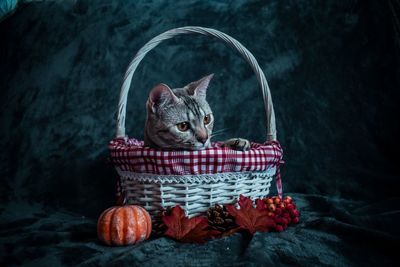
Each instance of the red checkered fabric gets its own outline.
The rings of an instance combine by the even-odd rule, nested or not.
[[[279,167],[282,162],[283,153],[279,142],[272,142],[261,144],[255,143],[251,143],[251,149],[245,152],[233,150],[229,148],[223,147],[221,142],[213,143],[211,147],[205,150],[191,151],[163,151],[145,147],[143,142],[133,138],[125,139],[114,139],[109,143],[110,157],[112,163],[123,171],[127,171],[139,173],[146,173],[164,175],[187,175],[210,174],[229,172],[263,171],[275,166]]]

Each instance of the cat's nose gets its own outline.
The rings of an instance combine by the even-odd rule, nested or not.
[[[206,143],[208,139],[208,135],[205,129],[202,129],[198,131],[196,135],[196,139],[203,144],[205,144]]]
[[[208,138],[209,137],[204,137],[206,138],[198,138],[197,140],[203,144],[205,144],[207,142]]]

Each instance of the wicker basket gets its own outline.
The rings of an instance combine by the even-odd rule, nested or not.
[[[182,206],[189,217],[197,215],[216,203],[221,204],[232,203],[241,194],[254,198],[259,198],[267,196],[274,176],[277,185],[278,195],[282,195],[282,188],[279,168],[282,161],[282,150],[276,138],[275,116],[269,88],[265,77],[253,55],[235,39],[214,29],[198,27],[183,27],[170,30],[157,36],[144,45],[138,52],[129,65],[124,78],[119,100],[116,137],[109,144],[111,159],[120,177],[118,193],[124,195],[128,203],[141,205],[153,215],[160,209],[177,205]],[[200,151],[161,151],[144,147],[142,142],[127,137],[125,133],[125,121],[127,98],[133,75],[138,65],[147,53],[161,42],[181,34],[200,34],[217,38],[239,52],[252,68],[261,87],[266,116],[267,141],[263,144],[252,143],[252,148],[245,152],[229,150],[221,147],[216,143],[212,148]],[[257,164],[247,164],[247,157],[254,158]],[[177,162],[178,168],[173,168],[165,162]],[[187,160],[191,160],[190,165],[185,164]],[[224,152],[224,156],[214,156]]]

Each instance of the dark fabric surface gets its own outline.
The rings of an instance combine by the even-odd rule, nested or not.
[[[316,195],[293,194],[301,211],[301,224],[289,227],[284,233],[256,233],[252,239],[238,233],[232,236],[213,240],[203,245],[178,243],[166,238],[151,239],[139,245],[127,247],[108,247],[98,243],[96,236],[96,222],[92,219],[67,212],[54,211],[39,205],[21,205],[14,202],[4,210],[1,225],[2,261],[15,264],[28,264],[36,266],[394,266],[397,261],[395,257],[399,244],[399,229],[392,224],[400,218],[399,213],[391,212],[399,198],[368,205],[359,201],[352,201],[336,198],[329,198]],[[16,212],[16,208],[24,213]]]
[[[43,266],[109,265],[126,266],[139,265],[258,266],[268,265],[335,266],[389,266],[395,263],[395,247],[399,245],[399,182],[399,166],[395,156],[399,150],[399,77],[399,1],[329,1],[179,1],[79,1],[49,1],[21,4],[14,14],[0,22],[0,193],[1,207],[0,266],[23,264]],[[215,28],[236,38],[255,55],[270,84],[276,113],[278,137],[284,150],[285,164],[282,171],[284,191],[293,193],[302,213],[301,224],[290,228],[285,233],[257,234],[251,241],[239,235],[213,241],[205,245],[180,244],[168,239],[152,240],[135,247],[111,248],[96,243],[95,222],[101,211],[114,204],[116,174],[107,161],[107,144],[115,134],[115,116],[121,82],[127,65],[139,48],[154,36],[166,30],[187,25],[194,25]],[[134,77],[127,108],[127,132],[131,137],[143,138],[146,97],[151,87],[161,81],[176,88],[210,73],[215,73],[208,94],[208,99],[216,117],[216,129],[227,129],[219,140],[237,136],[260,142],[264,141],[265,127],[261,93],[251,69],[235,52],[215,40],[200,36],[184,36],[163,43],[146,56]]]

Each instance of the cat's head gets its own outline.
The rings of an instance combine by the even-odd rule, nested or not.
[[[174,150],[172,149],[200,150],[209,146],[214,122],[214,118],[210,107],[206,100],[206,94],[208,86],[213,74],[211,74],[197,81],[190,83],[183,88],[171,89],[166,84],[159,84],[152,89],[147,100],[147,117],[145,129],[145,145],[156,148]]]

